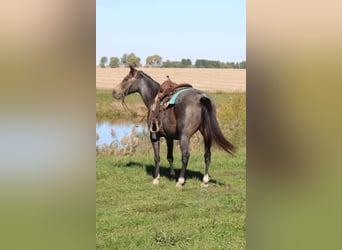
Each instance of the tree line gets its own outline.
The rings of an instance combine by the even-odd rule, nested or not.
[[[246,61],[238,62],[222,62],[217,60],[197,59],[193,65],[192,62],[189,58],[184,58],[179,61],[171,61],[169,60],[163,61],[161,55],[150,55],[145,60],[145,67],[153,67],[176,68],[189,68],[193,67],[198,68],[231,68],[246,69]],[[136,56],[134,53],[127,54],[125,53],[121,58],[117,57],[110,57],[109,59],[105,56],[101,57],[99,65],[100,67],[105,68],[109,62],[108,67],[115,68],[123,66],[126,67],[130,65],[137,67],[143,66],[141,62],[141,58]]]

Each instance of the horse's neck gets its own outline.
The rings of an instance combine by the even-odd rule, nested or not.
[[[158,93],[160,89],[160,84],[155,81],[151,79],[145,77],[144,82],[141,86],[140,85],[139,92],[147,108],[149,108],[153,105],[155,98]]]

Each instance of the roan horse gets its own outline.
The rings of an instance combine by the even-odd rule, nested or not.
[[[167,142],[167,159],[170,165],[170,174],[172,178],[176,178],[173,166],[173,140],[180,140],[180,147],[182,155],[182,168],[176,186],[181,188],[184,183],[184,179],[189,157],[189,144],[190,138],[195,132],[199,130],[203,136],[204,140],[205,152],[204,156],[205,162],[205,173],[203,179],[203,186],[207,186],[209,181],[208,171],[211,159],[211,148],[212,142],[216,142],[219,146],[227,152],[233,154],[235,150],[235,146],[228,141],[222,133],[216,118],[216,109],[214,104],[210,97],[203,92],[194,88],[183,92],[178,96],[174,105],[163,111],[159,118],[160,128],[157,137],[150,136],[154,152],[155,171],[153,184],[159,184],[160,172],[159,174],[160,154],[160,137],[165,137]],[[130,65],[130,71],[126,77],[113,89],[112,96],[116,99],[122,99],[126,96],[133,93],[138,92],[141,96],[144,103],[148,109],[148,120],[156,97],[160,89],[160,84],[142,71],[136,69]]]

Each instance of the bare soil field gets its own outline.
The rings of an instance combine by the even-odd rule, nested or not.
[[[215,92],[219,91],[226,92],[246,92],[246,69],[211,69],[189,68],[139,68],[158,82],[161,83],[165,81],[168,74],[173,82],[180,83],[188,83],[201,90],[211,92]],[[96,88],[101,89],[111,89],[121,81],[129,72],[129,68],[104,68],[96,67]]]

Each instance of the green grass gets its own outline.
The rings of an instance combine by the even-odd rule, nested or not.
[[[101,120],[124,119],[130,119],[131,114],[126,111],[121,104],[121,101],[113,98],[111,90],[102,90],[96,89],[96,116],[97,120]],[[132,111],[137,112],[136,114],[146,116],[147,110],[142,101],[140,96],[137,94],[133,94],[124,98],[126,103]]]
[[[245,232],[245,211],[246,195],[245,191],[246,179],[245,148],[240,149],[234,157],[220,150],[214,148],[212,154],[212,161],[209,173],[211,180],[208,188],[201,188],[201,180],[204,169],[203,151],[197,150],[191,153],[188,168],[186,182],[182,190],[175,187],[175,181],[170,181],[168,177],[168,164],[164,153],[161,158],[161,177],[159,185],[152,185],[153,153],[140,153],[130,156],[108,156],[97,154],[96,178],[97,182],[96,195],[96,249],[242,249],[246,249]],[[175,168],[178,176],[181,162],[179,149],[175,147]]]

